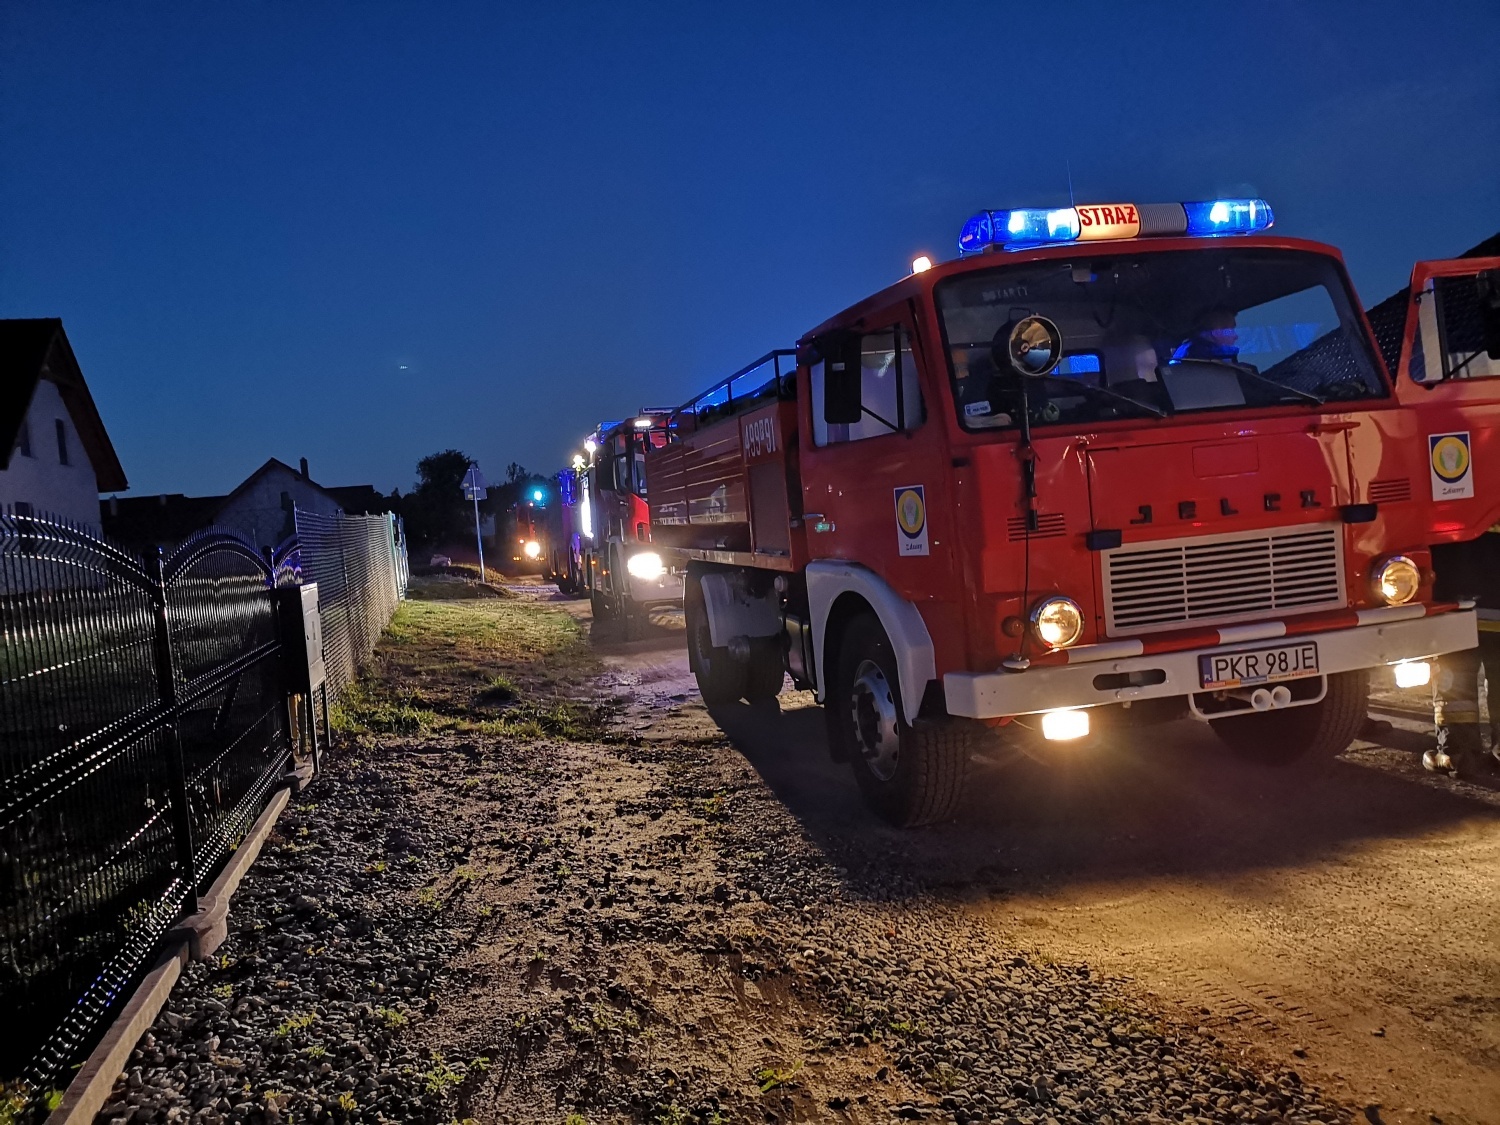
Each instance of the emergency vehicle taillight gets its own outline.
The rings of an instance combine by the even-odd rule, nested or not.
[[[1270,228],[1275,220],[1269,204],[1259,199],[1231,199],[1199,202],[1147,204],[1082,204],[1066,208],[1042,209],[1027,208],[979,212],[966,223],[959,237],[960,253],[971,254],[990,249],[1008,249],[1049,244],[1142,237],[1181,236],[1206,236],[1253,233]]]

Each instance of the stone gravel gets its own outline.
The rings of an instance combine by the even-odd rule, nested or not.
[[[926,1120],[960,1122],[1346,1122],[1351,1115],[1287,1068],[1229,1057],[1209,1034],[1164,1022],[1126,982],[1015,949],[880,855],[890,838],[814,841],[722,735],[700,703],[613,678],[591,689],[613,699],[614,733],[601,742],[471,740],[449,735],[369,736],[332,757],[327,773],[291,806],[231,905],[230,936],[211,963],[191,965],[99,1117],[100,1122],[665,1122]]]

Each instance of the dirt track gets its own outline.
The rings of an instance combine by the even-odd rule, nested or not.
[[[940,829],[897,833],[866,813],[847,770],[827,761],[820,712],[807,694],[784,692],[779,707],[704,709],[684,666],[679,622],[667,614],[633,641],[533,583],[508,600],[417,602],[397,617],[326,776],[287,817],[238,896],[218,961],[191,969],[99,1121],[545,1123],[560,1125],[922,1120],[999,1123],[1500,1121],[1500,903],[1500,795],[1423,776],[1415,727],[1313,772],[1269,772],[1236,763],[1191,723],[1046,767],[1008,758],[980,762],[964,815]]]
[[[1130,976],[1173,1018],[1205,1027],[1231,1047],[1293,1064],[1344,1100],[1387,1121],[1500,1122],[1500,791],[1433,778],[1419,766],[1428,728],[1414,716],[1383,708],[1397,728],[1378,744],[1362,743],[1325,769],[1268,770],[1232,760],[1204,726],[1182,721],[1090,754],[1065,757],[1051,770],[1024,759],[982,763],[966,813],[949,826],[917,833],[895,833],[874,824],[860,805],[848,771],[827,761],[820,712],[809,694],[786,692],[778,716],[739,706],[714,716],[731,740],[836,862],[853,866],[867,849],[927,891],[959,903],[1003,942]],[[603,647],[663,697],[693,693],[692,679],[674,638]]]

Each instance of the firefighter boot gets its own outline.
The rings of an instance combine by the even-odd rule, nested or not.
[[[1482,767],[1480,760],[1485,754],[1479,724],[1475,722],[1444,723],[1438,728],[1436,748],[1424,755],[1423,764],[1428,769],[1473,779]],[[1429,764],[1428,755],[1433,755],[1433,763]]]

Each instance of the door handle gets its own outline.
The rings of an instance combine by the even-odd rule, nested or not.
[[[1343,421],[1315,422],[1310,424],[1307,428],[1310,434],[1319,435],[1347,432],[1359,427],[1360,422],[1356,420]]]

